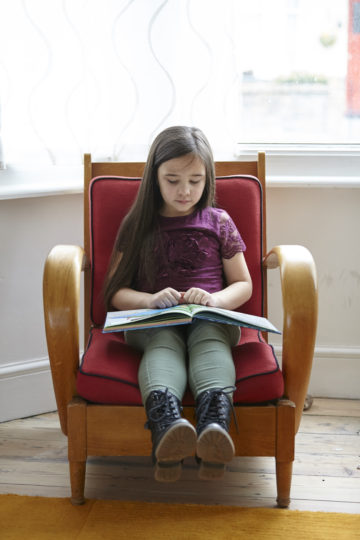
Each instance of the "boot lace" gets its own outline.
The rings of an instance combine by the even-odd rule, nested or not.
[[[236,427],[237,429],[237,422],[232,401],[227,396],[235,391],[236,387],[229,386],[222,388],[206,391],[199,397],[198,408],[197,428],[200,433],[204,428],[211,423],[216,423],[220,425],[228,431],[229,424],[228,407],[224,406],[224,394],[230,405]]]
[[[161,424],[163,428],[168,426],[176,419],[180,418],[179,409],[181,413],[182,408],[178,406],[177,400],[168,390],[166,387],[165,391],[153,391],[153,396],[154,400],[158,402],[150,408],[149,408],[147,412],[148,416],[148,420],[145,425],[145,428],[150,429],[150,423]]]

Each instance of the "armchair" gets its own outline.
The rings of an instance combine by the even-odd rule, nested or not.
[[[144,429],[145,415],[137,382],[138,353],[125,344],[121,334],[102,334],[101,329],[105,315],[101,292],[102,282],[117,229],[135,196],[142,174],[144,163],[93,163],[87,153],[84,159],[84,247],[64,245],[55,246],[50,252],[45,263],[43,282],[44,312],[47,342],[54,388],[62,431],[68,436],[68,449],[72,504],[84,503],[86,456],[151,455],[150,433]],[[273,349],[267,342],[267,337],[253,330],[243,329],[241,341],[233,352],[237,375],[234,406],[238,429],[232,426],[230,432],[234,442],[237,456],[275,456],[278,504],[281,508],[289,505],[295,434],[299,426],[310,377],[317,325],[317,285],[315,264],[309,251],[300,245],[278,246],[266,252],[266,205],[265,154],[259,152],[257,160],[246,162],[216,162],[218,205],[228,211],[237,225],[248,247],[246,257],[254,285],[253,297],[240,309],[256,315],[267,315],[266,275],[268,269],[280,268],[283,304],[283,321],[282,370],[278,364]],[[85,352],[80,359],[79,335],[80,283],[84,271],[84,310]],[[194,403],[189,391],[184,398],[184,415],[194,423]]]

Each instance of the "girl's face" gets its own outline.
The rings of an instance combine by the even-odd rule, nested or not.
[[[192,154],[187,154],[177,158],[171,159],[161,164],[158,169],[158,183],[162,197],[163,203],[160,214],[166,217],[175,217],[188,215],[192,213],[195,209],[202,196],[205,187],[206,179],[206,171],[204,163],[199,157]]]

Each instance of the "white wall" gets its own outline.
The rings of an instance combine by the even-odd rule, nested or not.
[[[43,318],[42,297],[42,277],[44,262],[49,251],[53,245],[61,243],[73,243],[82,245],[82,195],[61,196],[5,200],[0,202],[0,319],[1,336],[0,357],[0,421],[35,414],[42,411],[56,409],[49,370]]]
[[[317,264],[319,292],[319,317],[317,339],[310,390],[315,396],[346,398],[360,398],[360,245],[359,241],[360,223],[360,189],[316,188],[273,188],[268,190],[268,247],[278,244],[296,243],[305,245],[312,253]],[[269,315],[275,324],[281,325],[281,310],[279,290],[279,280],[274,277],[273,271],[269,273]],[[279,343],[279,339],[275,338],[274,343]]]
[[[317,263],[319,279],[319,322],[317,344],[310,390],[316,396],[360,398],[360,337],[359,332],[360,310],[360,274],[359,223],[360,189],[304,188],[269,187],[268,192],[268,247],[278,244],[299,243],[309,248]],[[0,201],[0,320],[1,336],[0,359],[0,421],[56,409],[48,365],[42,309],[42,275],[45,258],[52,246],[59,243],[82,244],[82,194],[26,198]],[[270,308],[269,315],[274,324],[282,326],[281,304],[278,299],[279,285],[278,271],[270,271],[269,294]],[[281,358],[280,340],[273,338],[276,350]]]

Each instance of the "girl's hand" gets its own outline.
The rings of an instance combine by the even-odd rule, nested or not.
[[[165,308],[174,306],[178,304],[182,295],[179,292],[169,287],[158,292],[151,295],[149,303],[149,308],[153,309],[154,308]]]
[[[212,307],[217,307],[216,298],[210,293],[200,288],[192,287],[182,295],[182,302],[189,304],[197,304]]]

